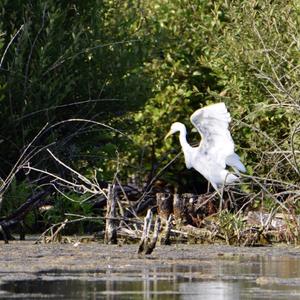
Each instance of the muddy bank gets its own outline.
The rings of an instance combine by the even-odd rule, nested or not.
[[[36,244],[32,241],[14,241],[7,244],[1,244],[0,269],[0,280],[24,279],[47,273],[73,272],[76,273],[105,273],[108,269],[112,272],[139,272],[146,268],[164,268],[183,265],[185,266],[210,265],[214,264],[215,260],[226,259],[234,263],[236,257],[245,261],[254,261],[260,256],[273,258],[276,257],[292,257],[300,261],[300,248],[283,246],[251,248],[245,247],[236,247],[220,245],[186,245],[158,246],[151,256],[139,256],[137,253],[137,245],[126,245],[120,246],[100,244],[96,242],[92,242],[85,244],[61,244],[57,243],[49,244]]]

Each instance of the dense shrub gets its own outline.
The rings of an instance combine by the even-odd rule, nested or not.
[[[0,175],[4,179],[24,148],[48,121],[51,127],[32,145],[35,151],[46,145],[63,161],[89,177],[96,172],[99,180],[110,181],[117,170],[123,182],[135,179],[139,185],[143,185],[157,175],[165,181],[186,191],[198,192],[206,190],[206,182],[184,167],[182,156],[165,171],[158,173],[180,150],[179,143],[174,140],[163,141],[171,123],[178,120],[186,123],[190,132],[189,139],[193,145],[199,142],[199,134],[193,130],[188,118],[194,110],[207,104],[225,101],[233,117],[231,129],[237,145],[237,152],[241,155],[249,173],[272,183],[270,191],[274,192],[299,183],[300,110],[299,93],[299,4],[295,1],[219,1],[157,0],[142,2],[105,0],[60,2],[55,0],[27,2],[16,0],[2,0],[0,31],[1,67],[0,72]],[[41,151],[30,163],[43,169],[49,169],[63,176],[69,176],[53,160],[46,151]],[[66,122],[65,120],[78,118],[100,122],[118,129],[124,133],[81,121]],[[25,174],[19,174],[18,182],[25,178]]]

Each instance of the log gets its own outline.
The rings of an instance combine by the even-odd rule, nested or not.
[[[5,242],[5,244],[8,244],[8,238],[6,233],[1,224],[0,227],[0,232],[2,235],[3,239]]]
[[[41,206],[47,201],[45,197],[49,195],[55,189],[51,186],[46,189],[38,192],[35,194],[31,196],[13,212],[8,216],[3,218],[0,218],[0,240],[2,239],[6,241],[14,239],[12,235],[10,234],[9,229],[9,228],[14,226],[17,224],[22,222],[28,213],[34,209],[39,207]]]
[[[114,194],[114,187],[110,184],[108,185],[107,206],[106,218],[105,237],[105,243],[110,244],[117,244],[117,236],[116,219],[115,221],[116,215],[116,198]]]

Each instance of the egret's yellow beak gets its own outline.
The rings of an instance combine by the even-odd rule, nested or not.
[[[164,138],[165,141],[169,136],[173,134],[173,132],[171,129]]]

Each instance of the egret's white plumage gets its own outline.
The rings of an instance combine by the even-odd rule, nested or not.
[[[226,166],[230,166],[239,171],[245,172],[246,170],[239,157],[234,151],[234,143],[228,128],[231,118],[224,103],[217,103],[197,110],[191,115],[190,120],[199,132],[202,138],[198,147],[193,147],[189,145],[186,139],[186,134],[187,134],[185,125],[179,122],[173,123],[169,132],[166,137],[176,132],[180,132],[179,139],[184,155],[186,166],[188,168],[193,168],[203,175],[212,185],[217,190],[227,183],[231,183],[239,179],[238,177],[226,170]]]

